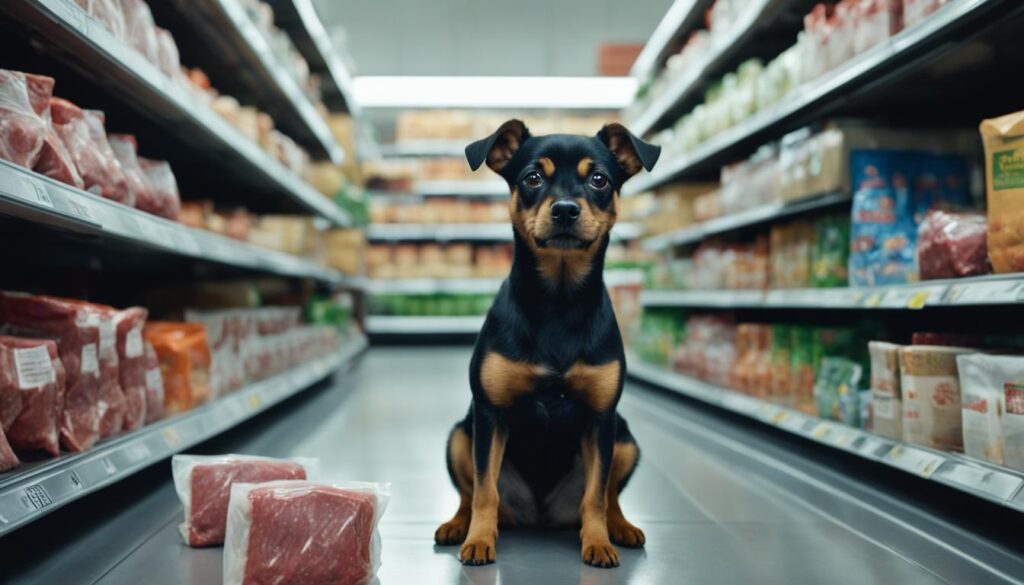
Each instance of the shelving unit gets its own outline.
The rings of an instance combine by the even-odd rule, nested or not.
[[[103,80],[104,87],[117,95],[126,104],[165,129],[189,148],[221,168],[235,180],[251,189],[253,197],[259,195],[266,206],[286,211],[304,211],[316,214],[338,225],[348,225],[352,222],[346,213],[225,121],[187,90],[169,79],[137,53],[115,37],[72,2],[64,0],[14,0],[5,7],[8,17],[16,19],[40,38],[58,48],[52,53],[90,77]]]
[[[296,367],[246,387],[189,412],[144,427],[136,431],[112,438],[83,453],[63,455],[59,458],[24,464],[16,470],[0,476],[0,536],[38,519],[90,493],[128,477],[151,465],[238,425],[336,372],[346,369],[368,346],[365,338],[358,336],[348,340],[338,353]]]
[[[474,241],[512,241],[513,237],[512,226],[507,223],[498,223],[476,224],[469,223],[465,224],[371,224],[367,229],[367,236],[369,240],[392,241],[424,240],[447,241],[469,240]],[[614,227],[612,231],[612,239],[631,239],[639,236],[640,228],[633,224],[625,223]]]
[[[371,190],[369,195],[382,197],[403,196],[420,196],[424,197],[437,196],[476,197],[509,197],[509,188],[503,181],[484,180],[480,181],[460,180],[423,180],[415,182],[410,191],[393,191]]]
[[[700,0],[675,0],[652,34],[631,68],[630,74],[635,77],[641,79],[648,77],[660,66],[671,52],[676,49],[682,32],[691,28],[702,18],[701,4]]]
[[[420,139],[422,140],[407,140],[384,145],[380,147],[382,157],[396,158],[409,157],[465,157],[465,148],[470,141],[466,140],[461,141]]]
[[[248,244],[161,218],[79,190],[44,176],[0,160],[0,212],[46,227],[68,230],[114,242],[126,242],[137,248],[149,250],[155,255],[176,255],[269,274],[313,279],[329,285],[342,285],[347,279],[342,273],[324,267],[310,260]]]
[[[483,324],[485,317],[481,316],[378,316],[366,317],[366,332],[371,335],[470,335],[478,333]]]
[[[1018,511],[1024,511],[1024,473],[978,461],[956,454],[941,452],[895,441],[835,422],[825,420],[788,408],[681,375],[631,356],[628,360],[627,375],[645,382],[757,420],[786,432],[871,460],[893,467],[922,478],[941,483]]]
[[[442,278],[438,279],[422,278],[404,278],[402,279],[379,279],[367,281],[366,292],[370,294],[491,294],[497,293],[504,278]]]
[[[682,179],[705,173],[726,162],[742,158],[755,146],[782,135],[809,121],[820,118],[849,100],[858,91],[877,88],[886,82],[923,66],[933,57],[956,46],[955,40],[998,25],[1002,21],[1023,7],[1003,0],[952,0],[937,13],[857,56],[818,79],[806,83],[787,94],[780,102],[705,141],[701,146],[686,154],[663,160],[653,172],[636,178],[626,185],[623,194],[628,195],[652,189],[678,179]],[[643,116],[652,127],[664,115],[660,107]],[[744,35],[738,32],[733,44],[723,46],[723,50],[735,50],[735,44],[743,42]],[[681,90],[673,99],[681,99],[687,94]],[[634,124],[634,131],[641,131],[645,126]]]

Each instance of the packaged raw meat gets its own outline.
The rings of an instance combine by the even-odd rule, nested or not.
[[[868,345],[871,370],[870,387],[873,410],[873,431],[877,434],[896,440],[902,440],[902,414],[899,357],[899,350],[905,346],[879,341],[870,341]]]
[[[75,452],[87,450],[99,439],[100,421],[103,415],[99,393],[100,381],[100,368],[97,349],[100,341],[98,316],[79,302],[60,298],[3,291],[0,295],[0,321],[16,334],[49,338],[56,341],[62,363],[66,372],[66,384],[60,426],[60,442],[65,449]]]
[[[949,0],[903,0],[903,12],[904,26],[909,27],[920,22],[935,12],[945,4]]]
[[[108,143],[120,166],[131,198],[136,208],[145,209],[156,208],[155,196],[147,175],[140,165],[137,153],[137,144],[134,136],[130,135],[110,134],[108,138]]]
[[[963,439],[965,454],[999,465],[1005,465],[1003,422],[1005,407],[1005,388],[1024,379],[1024,358],[1015,356],[998,356],[981,354],[960,355],[956,358],[962,397]]]
[[[176,179],[170,165],[165,161],[157,161],[138,157],[138,161],[148,180],[148,184],[151,189],[152,199],[143,199],[138,202],[137,208],[171,220],[177,221],[181,203]]]
[[[102,412],[100,424],[100,437],[105,438],[120,432],[124,425],[124,418],[127,407],[127,402],[120,384],[120,368],[117,344],[117,336],[115,320],[117,312],[113,308],[94,304],[86,304],[88,309],[95,312],[99,321],[99,336],[98,355],[100,374],[99,398]]]
[[[196,547],[218,545],[224,542],[226,519],[232,484],[238,483],[259,483],[277,480],[301,480],[314,479],[317,474],[318,460],[306,458],[283,459],[230,454],[213,456],[175,455],[172,459],[172,470],[176,490],[184,508],[184,521],[179,527],[185,542],[190,546]]]
[[[942,450],[963,451],[961,396],[957,366],[957,356],[977,352],[972,349],[941,346],[914,346],[905,347],[899,350],[901,375],[903,441]]]
[[[150,8],[144,0],[118,0],[124,16],[125,24],[125,31],[124,38],[126,42],[152,64],[158,65],[160,53],[155,23]]]
[[[948,346],[967,347],[981,347],[984,343],[980,336],[973,334],[969,334],[938,332],[913,332],[911,339],[911,345],[918,345]]]
[[[35,165],[41,151],[46,130],[46,122],[33,107],[30,95],[28,78],[25,73],[0,69],[0,158],[29,169]],[[52,90],[53,78],[40,78],[47,81]]]
[[[993,271],[988,257],[987,236],[987,224],[985,215],[980,213],[954,213],[939,211],[931,211],[920,226],[918,236],[918,261],[921,280],[951,278],[988,274]]]
[[[207,343],[205,327],[199,324],[171,322],[148,322],[144,329],[144,338],[153,345],[159,359],[164,391],[164,410],[166,414],[175,414],[187,411],[207,401],[210,395],[209,380],[210,356]]]
[[[172,79],[179,75],[181,66],[179,51],[175,41],[170,32],[160,27],[156,27],[158,55],[159,59],[157,63],[158,67],[167,77]]]
[[[59,98],[51,98],[51,111],[53,127],[62,141],[83,181],[85,189],[95,194],[124,203],[128,192],[124,177],[120,171],[120,165],[106,144],[107,156],[102,147],[95,142],[85,112],[69,101]],[[105,134],[102,141],[106,143]]]
[[[146,414],[145,423],[148,424],[164,418],[164,394],[163,379],[158,356],[152,344],[144,340],[145,350],[144,358],[145,372],[146,406]]]
[[[1024,272],[1024,208],[1020,204],[1024,195],[1024,110],[997,118],[984,120],[979,127],[984,145],[988,216],[988,245],[990,260],[996,273]]]
[[[0,336],[0,426],[13,448],[22,453],[44,452],[54,456],[59,455],[59,425],[63,407],[66,377],[58,353],[57,345],[53,340]]]
[[[389,486],[380,484],[345,482],[320,483],[300,481],[283,481],[260,484],[235,484],[231,491],[224,551],[224,585],[272,583],[311,583],[341,585],[361,585],[372,583],[380,563],[381,544],[377,526],[389,500]]]
[[[117,336],[116,340],[119,363],[119,380],[125,399],[126,406],[122,429],[126,431],[132,431],[142,426],[147,420],[146,356],[142,331],[149,312],[138,306],[116,312],[114,320]]]
[[[861,0],[853,6],[856,13],[854,17],[856,25],[853,42],[853,51],[858,54],[884,42],[895,33],[899,32],[901,24],[901,0]]]
[[[40,110],[40,100],[48,87],[52,92],[52,84],[39,83],[34,90],[30,81],[30,93],[33,105],[46,123],[46,127],[43,137],[43,142],[38,158],[33,166],[32,170],[73,187],[80,189],[84,189],[84,183],[76,168],[70,152],[59,135],[52,122],[52,114],[50,106],[52,95],[48,96],[45,106]]]
[[[94,110],[85,110],[85,120],[93,144],[99,156],[106,162],[109,175],[112,182],[108,193],[105,189],[104,196],[115,201],[134,207],[135,203],[135,195],[130,188],[120,162],[113,150],[108,140],[105,128],[105,115],[102,111]]]
[[[124,39],[125,35],[125,22],[124,15],[118,0],[76,0],[76,3],[89,14],[102,23],[106,29],[118,39]]]

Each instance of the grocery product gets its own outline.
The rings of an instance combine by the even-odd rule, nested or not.
[[[128,180],[123,171],[121,165],[110,144],[105,129],[105,116],[103,112],[95,110],[84,110],[85,122],[91,139],[91,143],[100,160],[106,165],[109,184],[105,184],[102,192],[103,196],[129,206],[135,207],[135,195],[129,186]]]
[[[259,483],[276,480],[304,480],[312,478],[317,461],[309,459],[280,460],[271,458],[229,454],[212,456],[176,455],[172,458],[172,471],[176,490],[184,508],[184,521],[179,527],[185,542],[192,547],[218,545],[223,543],[231,486],[236,483]]]
[[[120,165],[131,197],[137,207],[144,209],[156,209],[155,196],[146,173],[140,166],[137,154],[137,145],[134,135],[110,134],[108,138],[108,142]]]
[[[53,340],[0,336],[0,417],[0,427],[6,436],[4,440],[20,453],[43,452],[56,457],[60,452],[59,435],[64,402],[66,375],[58,354],[57,344]]]
[[[814,405],[813,394],[816,373],[813,361],[813,354],[814,332],[811,326],[791,326],[791,340],[790,385],[791,405],[803,411],[813,412]]]
[[[1000,273],[1024,271],[1024,208],[1021,203],[1024,193],[1024,110],[997,118],[984,120],[979,127],[984,145],[988,216],[988,249],[994,271]]]
[[[120,371],[119,356],[117,347],[116,312],[113,308],[89,303],[81,303],[86,309],[95,315],[99,332],[99,342],[97,349],[100,379],[99,392],[99,402],[101,411],[100,428],[100,438],[106,438],[121,431],[124,424],[124,418],[127,408],[127,402],[120,381]]]
[[[177,220],[181,203],[177,183],[170,165],[165,161],[156,161],[137,156],[138,163],[148,182],[149,189],[143,192],[143,196],[136,201],[136,208],[172,220]]]
[[[786,325],[776,325],[771,326],[772,341],[771,348],[771,387],[770,398],[774,401],[782,404],[789,405],[793,403],[793,397],[791,393],[792,379],[792,328]]]
[[[156,26],[148,4],[143,0],[118,0],[124,16],[125,23],[124,40],[148,61],[155,64],[159,62],[159,42],[157,37]]]
[[[6,329],[16,334],[55,339],[66,375],[66,382],[60,426],[60,443],[66,450],[75,452],[87,450],[100,438],[100,421],[106,408],[100,399],[100,365],[97,352],[100,341],[99,321],[95,312],[79,302],[53,297],[3,291],[0,295],[0,322],[4,323]]]
[[[157,353],[152,344],[144,340],[145,351],[144,356],[146,400],[146,424],[162,419],[164,415],[164,393],[163,378]]]
[[[942,346],[923,346],[913,345],[899,349],[901,377],[903,441],[943,450],[961,451],[963,447],[961,396],[957,366],[957,356],[976,352],[970,349]]]
[[[89,14],[102,23],[105,28],[118,39],[124,38],[126,25],[125,20],[125,16],[121,5],[118,0],[76,0],[76,3]]]
[[[962,397],[963,435],[963,446],[966,454],[999,465],[1006,464],[1003,426],[1007,389],[1020,380],[1024,380],[1024,358],[1013,356],[998,356],[981,354],[959,355],[956,360]]]
[[[79,189],[84,188],[84,183],[74,164],[71,154],[53,125],[50,104],[52,84],[40,78],[29,78],[33,107],[46,123],[41,149],[32,170],[58,181]],[[45,103],[40,100],[45,96]],[[34,83],[36,89],[32,89]]]
[[[821,217],[814,222],[813,231],[815,237],[811,253],[811,262],[810,285],[817,288],[839,287],[848,286],[848,270],[850,231],[850,216],[843,214],[832,214]]]
[[[37,160],[43,145],[43,140],[46,129],[46,123],[35,110],[30,99],[29,76],[24,73],[0,69],[0,158],[26,168],[32,168]],[[48,77],[34,76],[38,83],[45,83],[52,89],[54,80]]]
[[[389,498],[387,485],[356,483],[323,483],[288,481],[259,484],[235,484],[231,491],[225,544],[223,582],[227,585],[240,585],[244,583],[330,583],[338,585],[360,585],[371,580],[380,564],[380,538],[377,525]]]
[[[991,272],[991,265],[989,261],[986,235],[987,227],[985,216],[979,213],[952,213],[940,211],[931,211],[920,226],[918,236],[918,261],[921,280],[962,277],[986,274]]]
[[[209,377],[210,363],[210,356],[206,338],[206,330],[203,325],[192,323],[160,322],[148,322],[144,329],[144,338],[153,345],[159,359],[164,391],[164,410],[166,414],[175,414],[186,411],[207,401],[210,395]]]
[[[896,440],[902,440],[902,413],[899,356],[899,350],[905,346],[881,341],[869,341],[868,346],[871,370],[870,386],[873,421],[873,431],[877,434]]]
[[[148,415],[147,410],[146,358],[142,331],[149,312],[140,307],[133,307],[117,312],[114,319],[116,330],[116,342],[119,364],[119,379],[126,403],[123,425],[123,430],[132,431],[146,423]]]
[[[851,360],[839,357],[826,357],[821,360],[814,388],[814,396],[819,416],[826,419],[841,421],[852,426],[859,426],[858,414],[859,410],[859,387],[863,371],[861,365]]]
[[[124,203],[131,198],[124,177],[120,170],[120,164],[109,150],[109,143],[104,150],[93,138],[93,132],[85,112],[74,104],[61,98],[51,98],[50,105],[53,126],[68,152],[75,167],[82,179],[85,189],[98,195]],[[106,145],[106,138],[104,133],[102,142]]]

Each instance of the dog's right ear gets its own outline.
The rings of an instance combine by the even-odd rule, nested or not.
[[[465,148],[465,153],[471,169],[475,171],[486,161],[488,166],[495,172],[500,174],[502,170],[520,147],[522,143],[529,139],[530,135],[528,130],[523,122],[517,119],[511,119],[501,125],[495,133],[484,139],[472,143]]]

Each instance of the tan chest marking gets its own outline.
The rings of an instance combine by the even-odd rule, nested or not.
[[[604,412],[611,406],[615,399],[619,386],[621,372],[619,361],[613,361],[600,365],[592,365],[577,361],[565,374],[566,385],[570,392],[596,412]]]
[[[484,392],[492,404],[499,407],[511,406],[516,399],[531,392],[538,379],[548,374],[547,369],[539,365],[511,360],[495,352],[486,354],[481,366],[481,382]]]

